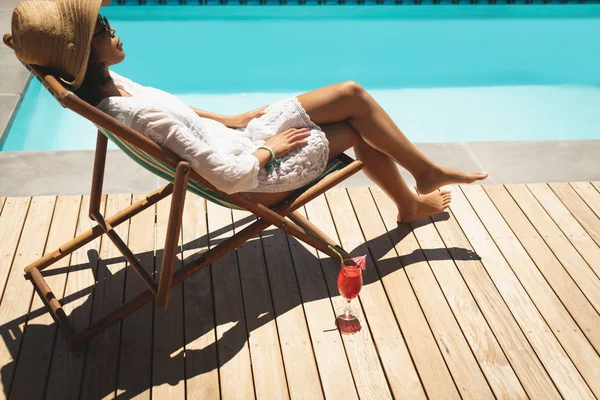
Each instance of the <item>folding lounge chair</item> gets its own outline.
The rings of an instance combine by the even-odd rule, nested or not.
[[[50,92],[60,104],[94,123],[98,129],[90,199],[89,216],[98,225],[42,257],[25,268],[25,278],[30,280],[40,297],[72,347],[82,344],[148,303],[155,300],[160,308],[165,309],[168,304],[171,287],[177,285],[231,250],[273,225],[328,255],[337,258],[336,251],[346,258],[348,254],[296,210],[333,187],[361,170],[364,164],[343,154],[329,164],[326,172],[308,186],[298,190],[277,206],[270,208],[256,201],[249,195],[238,193],[230,195],[220,192],[176,155],[82,100],[66,89],[51,71],[38,66],[23,64]],[[149,288],[136,297],[85,328],[77,332],[40,271],[95,239],[105,233]],[[174,271],[180,229],[185,198],[187,190],[224,207],[250,211],[258,217],[256,221],[241,231],[204,253],[201,257]],[[129,156],[149,171],[171,182],[150,194],[142,200],[107,218],[101,214],[100,207],[108,138]],[[158,285],[113,228],[172,194],[171,203],[161,269]],[[7,34],[3,38],[5,44],[11,48],[11,35]]]

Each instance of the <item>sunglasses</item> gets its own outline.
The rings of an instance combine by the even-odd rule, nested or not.
[[[106,32],[107,32],[112,35],[112,29],[109,22],[107,18],[100,15],[98,15],[98,22],[102,25],[102,29],[100,31],[96,32],[93,34],[93,38]]]

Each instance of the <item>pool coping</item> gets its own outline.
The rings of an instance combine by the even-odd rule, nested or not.
[[[484,183],[528,183],[578,181],[600,181],[600,164],[597,157],[600,152],[600,140],[579,141],[534,141],[500,142],[434,143],[422,143],[416,145],[424,154],[439,164],[468,171],[484,171],[491,175]],[[0,152],[0,197],[10,197],[52,195],[82,195],[90,192],[94,150],[78,151],[14,152]],[[149,193],[166,182],[140,167],[121,151],[117,149],[108,151],[105,176],[104,193]],[[362,172],[341,184],[345,187],[368,186],[374,185]],[[401,173],[409,184],[415,183],[411,175],[401,168]],[[349,150],[348,155],[355,155]]]

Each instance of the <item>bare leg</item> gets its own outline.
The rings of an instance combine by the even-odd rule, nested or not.
[[[469,183],[486,178],[488,174],[474,173],[466,173],[438,166],[421,153],[406,137],[377,102],[359,85],[355,82],[345,82],[325,87],[302,95],[298,99],[313,121],[318,124],[327,124],[346,121],[354,128],[365,142],[375,149],[389,156],[409,171],[415,178],[419,192],[423,194],[430,193],[444,185],[455,183]]]
[[[408,187],[401,176],[393,159],[370,146],[358,134],[347,122],[324,125],[322,127],[329,141],[330,151],[330,161],[349,148],[354,147],[357,157],[364,162],[365,166],[363,170],[370,179],[376,184],[394,201],[398,208],[398,222],[408,222],[441,212],[449,205],[451,198],[449,192],[437,192],[422,196],[415,195]],[[276,204],[286,198],[291,192],[283,193],[251,193],[252,197],[268,206]]]

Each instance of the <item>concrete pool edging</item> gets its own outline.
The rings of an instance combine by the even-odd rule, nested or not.
[[[433,143],[421,143],[416,146],[431,159],[442,165],[468,171],[485,171],[491,175],[484,183],[530,183],[576,181],[600,181],[600,140],[580,141],[541,141],[495,142]],[[86,195],[90,192],[94,150],[78,151],[16,152],[0,152],[0,197],[8,197],[55,195]],[[121,150],[108,150],[105,176],[104,193],[147,193],[163,185],[165,181],[149,173],[130,159]],[[343,187],[370,186],[374,185],[361,173],[342,183]],[[415,183],[410,174],[401,168],[401,172],[409,184]],[[350,150],[349,155],[354,155]]]
[[[1,149],[7,137],[11,127],[16,117],[18,111],[23,101],[24,94],[27,90],[32,80],[33,76],[29,73],[24,87],[20,94],[10,94],[0,93],[0,149]]]

